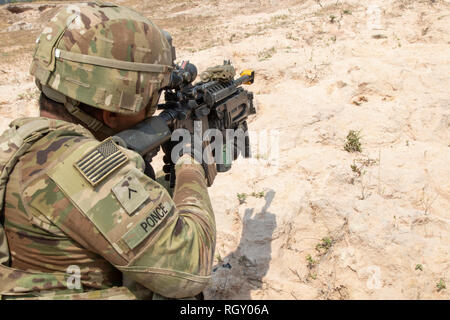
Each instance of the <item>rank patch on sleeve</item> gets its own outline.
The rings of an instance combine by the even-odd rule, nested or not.
[[[127,212],[130,215],[137,209],[149,198],[149,194],[135,176],[132,170],[116,185],[112,189],[112,191],[118,200]]]
[[[102,142],[91,151],[84,155],[80,160],[75,163],[75,167],[92,186],[95,186],[117,169],[128,161],[128,157],[120,149],[112,139],[111,137]]]

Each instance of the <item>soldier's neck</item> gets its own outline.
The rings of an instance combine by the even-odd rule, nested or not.
[[[42,110],[40,112],[40,116],[43,117],[44,117],[52,119],[61,120],[65,120],[66,122],[66,119],[63,119],[59,117],[58,116],[46,111]]]

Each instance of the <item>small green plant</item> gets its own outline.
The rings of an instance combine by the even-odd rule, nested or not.
[[[356,173],[358,177],[360,177],[362,173],[361,170],[360,166],[359,168],[355,163],[350,166],[352,170],[352,171]]]
[[[307,263],[308,261],[308,265],[307,265],[309,269],[312,269],[317,263],[318,262],[314,260],[311,255],[309,255],[306,258]]]
[[[276,51],[275,47],[272,47],[268,49],[265,49],[262,51],[258,53],[258,55],[259,61],[263,61],[268,59],[272,57],[276,52]]]
[[[415,269],[416,270],[424,271],[423,270],[423,265],[421,264],[416,264]]]
[[[306,258],[307,264],[307,268],[309,269],[308,274],[306,279],[308,280],[310,278],[314,280],[317,278],[317,273],[315,272],[313,272],[316,267],[318,262],[312,258],[312,256],[308,254]]]
[[[330,39],[331,41],[336,42],[336,36],[333,35]]]
[[[330,23],[334,23],[336,20],[336,16],[332,15],[330,15],[329,20]]]
[[[353,160],[353,165],[350,165],[352,172],[356,173],[357,176],[354,178],[358,177],[361,177],[365,172],[364,168],[372,166],[378,163],[379,162],[375,159],[368,158],[364,159],[365,158],[360,158]]]
[[[247,194],[245,193],[238,193],[237,196],[238,199],[240,204],[241,204],[245,203],[247,196]]]
[[[355,159],[353,160],[353,164],[350,165],[351,170],[356,174],[351,178],[349,182],[352,184],[356,183],[354,182],[359,182],[361,186],[361,193],[360,200],[364,200],[365,199],[367,195],[366,190],[367,192],[367,182],[364,178],[364,177],[367,172],[366,168],[368,168],[374,165],[379,164],[379,159],[372,159],[366,156],[363,156],[365,157]]]
[[[254,192],[253,191],[252,196],[258,198],[263,198],[265,194],[265,192],[263,191],[259,191],[261,192]]]
[[[323,237],[325,238],[322,238],[321,242],[316,245],[316,250],[320,252],[321,252],[322,249],[323,251],[324,249],[325,253],[330,249],[333,243],[333,239],[328,237]]]
[[[216,253],[215,257],[219,263],[222,263],[223,262],[223,258],[221,257],[220,253]]]
[[[28,90],[24,93],[22,93],[17,96],[19,100],[23,100],[27,99],[29,100],[37,98],[39,95],[39,91],[35,90]]]
[[[437,284],[436,285],[436,286],[438,290],[438,292],[442,290],[446,289],[446,285],[445,281],[441,278]]]
[[[285,20],[289,17],[288,16],[284,14],[282,15],[277,15],[270,18],[271,22],[277,22],[279,20]]]
[[[347,140],[344,146],[344,149],[348,152],[361,152],[360,131],[358,131],[350,130],[346,138],[347,138]]]
[[[286,39],[297,41],[300,39],[298,38],[294,36],[293,36],[291,32],[290,32],[286,34]]]
[[[352,13],[350,10],[346,9],[344,11],[343,9],[343,14],[351,15]]]

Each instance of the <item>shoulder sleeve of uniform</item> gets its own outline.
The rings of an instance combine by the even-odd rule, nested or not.
[[[127,260],[132,259],[136,251],[134,249],[146,241],[150,241],[154,229],[161,224],[169,222],[174,210],[174,205],[172,200],[161,186],[144,175],[143,170],[144,164],[143,160],[138,154],[120,147],[108,138],[105,142],[89,141],[81,144],[47,173],[50,178],[78,210],[89,219],[117,252],[121,256]],[[155,221],[154,225],[150,225],[146,228],[142,228],[145,213],[153,214]]]
[[[126,275],[151,290],[164,296],[177,298],[193,296],[199,293],[209,281],[215,244],[215,224],[204,177],[200,171],[186,168],[177,173],[177,178],[181,183],[177,183],[175,194],[177,206],[163,187],[143,173],[144,163],[141,157],[133,152],[114,145],[107,145],[94,141],[88,141],[79,145],[55,166],[47,172],[48,176],[71,203],[95,228],[105,238],[122,262],[116,264],[109,256],[100,253]]]
[[[176,168],[176,183],[174,193],[174,200],[176,207],[174,220],[161,230],[155,242],[143,249],[141,254],[134,259],[126,266],[118,267],[122,272],[153,291],[170,298],[181,298],[194,296],[202,291],[209,281],[211,272],[214,253],[216,232],[214,214],[210,202],[203,170],[200,164],[190,164],[178,162]]]

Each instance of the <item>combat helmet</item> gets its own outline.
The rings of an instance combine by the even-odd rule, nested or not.
[[[147,18],[130,9],[113,4],[100,1],[65,6],[51,19],[37,40],[30,73],[35,76],[37,85],[47,97],[64,104],[68,111],[94,131],[111,131],[106,126],[76,106],[82,103],[97,108],[123,114],[135,114],[150,105],[148,116],[155,112],[161,89],[169,83],[173,62],[175,58],[170,36]]]

